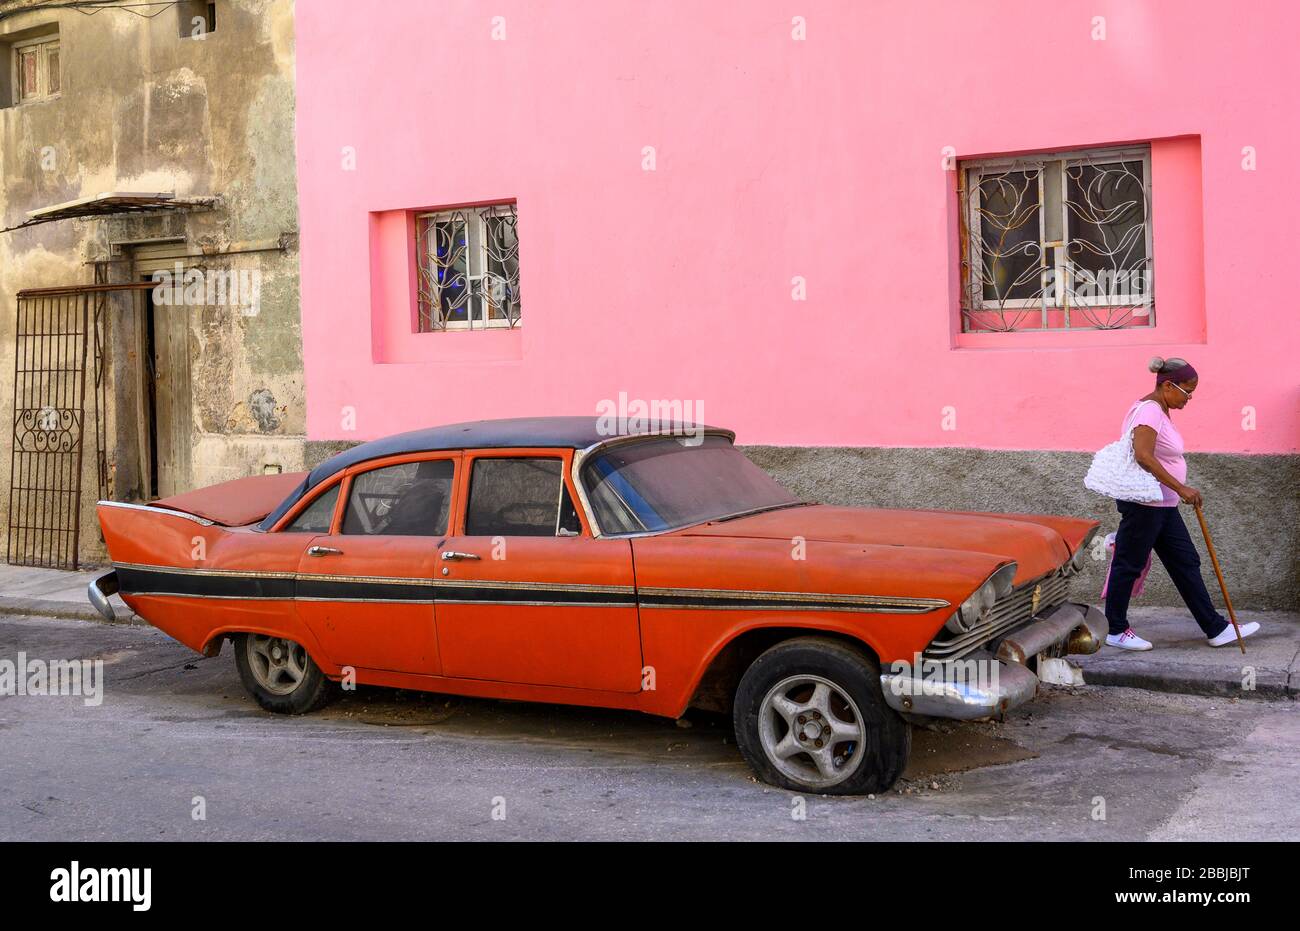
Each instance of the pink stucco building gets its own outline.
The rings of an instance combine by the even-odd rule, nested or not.
[[[391,2],[363,17],[346,0],[314,0],[297,4],[297,132],[308,435],[315,441],[354,441],[432,423],[527,414],[594,413],[603,399],[666,399],[703,404],[704,419],[732,427],[766,465],[814,497],[880,503],[1094,513],[1114,528],[1114,509],[1081,489],[1086,454],[1114,438],[1129,402],[1150,388],[1149,356],[1185,356],[1203,373],[1195,403],[1180,415],[1198,479],[1226,543],[1259,552],[1233,569],[1258,603],[1295,603],[1299,323],[1287,304],[1295,200],[1288,159],[1300,146],[1300,79],[1284,45],[1300,26],[1300,10],[1283,2],[1252,4],[1247,16],[1216,2],[830,2]],[[1260,524],[1286,525],[1282,551],[1252,542]]]

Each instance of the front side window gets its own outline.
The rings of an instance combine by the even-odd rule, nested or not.
[[[465,533],[472,536],[553,536],[576,530],[576,514],[569,503],[566,507],[567,494],[562,477],[562,460],[555,458],[482,458],[475,461],[471,478]]]
[[[364,535],[434,536],[446,534],[454,471],[454,461],[445,459],[413,462],[374,469],[353,477],[342,529],[343,534]]]
[[[285,528],[283,532],[328,534],[330,530],[341,484],[339,481],[330,489],[316,497],[299,515],[292,523]]]
[[[419,215],[416,220],[419,322],[419,332],[517,327],[521,320],[517,210],[513,204],[472,207]]]
[[[1150,149],[1145,146],[1126,149],[1104,149],[1008,158],[970,160],[959,163],[962,228],[962,327],[965,332],[1000,332],[1059,329],[1115,329],[1154,326]]]
[[[677,437],[656,438],[621,444],[595,456],[583,465],[581,478],[602,534],[612,534],[662,531],[752,512],[799,504],[798,500],[749,460],[724,437],[706,436],[702,441]]]

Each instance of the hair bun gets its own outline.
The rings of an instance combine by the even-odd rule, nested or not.
[[[1148,363],[1148,368],[1151,373],[1158,373],[1165,367],[1165,359],[1158,356],[1153,356]]]

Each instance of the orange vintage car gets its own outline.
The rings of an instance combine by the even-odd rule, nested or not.
[[[610,433],[596,417],[551,417],[469,423],[408,433],[355,446],[304,474],[249,477],[143,505],[104,501],[97,510],[115,569],[90,585],[90,600],[111,617],[106,596],[116,590],[140,617],[208,657],[230,639],[242,681],[263,709],[283,713],[311,712],[337,692],[339,681],[473,696],[631,709],[675,718],[692,706],[732,713],[739,749],[761,779],[789,789],[841,794],[883,791],[902,774],[910,750],[910,722],[935,717],[967,719],[998,715],[1036,695],[1040,664],[1098,648],[1107,626],[1100,611],[1068,601],[1068,580],[1080,567],[1096,521],[1058,516],[833,507],[801,502],[735,449],[732,432],[708,427]]]

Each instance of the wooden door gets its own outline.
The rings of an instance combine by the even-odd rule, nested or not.
[[[160,298],[155,289],[146,293],[139,328],[138,356],[140,360],[139,417],[140,470],[146,499],[169,496],[192,489],[193,401],[191,376],[190,315],[195,310],[182,302],[173,302],[165,295]],[[184,241],[136,246],[132,251],[136,278],[153,282],[155,273],[182,274],[190,258]]]
[[[193,423],[189,342],[189,308],[184,305],[160,305],[150,296],[152,322],[152,390],[154,411],[153,448],[156,496],[167,497],[190,489]]]

